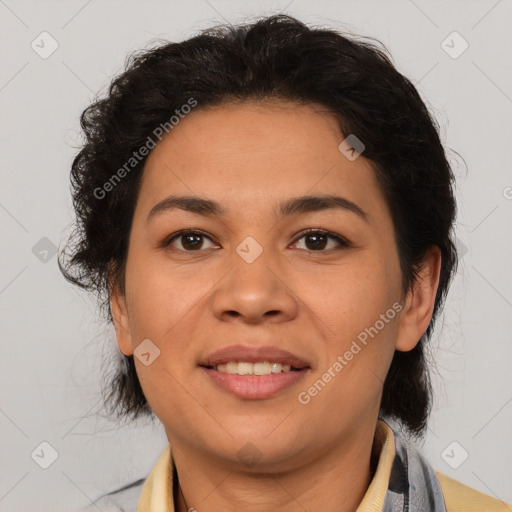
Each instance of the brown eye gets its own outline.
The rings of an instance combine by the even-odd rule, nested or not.
[[[164,247],[167,247],[171,246],[176,249],[188,252],[198,251],[205,248],[218,247],[207,236],[202,233],[194,231],[181,231],[173,236],[164,243]],[[206,239],[211,243],[211,247],[204,247]]]
[[[189,234],[185,235],[181,235],[181,242],[183,247],[187,250],[196,250],[202,248],[203,242],[202,235],[194,234]]]
[[[305,242],[306,246],[309,250],[324,249],[327,245],[329,236],[322,234],[312,234],[305,236]]]
[[[302,235],[301,237],[296,240],[295,244],[304,239],[304,243],[305,247],[298,247],[310,251],[323,252],[327,247],[327,250],[343,247],[349,247],[349,242],[342,237],[336,234],[328,232],[316,230],[310,230]],[[334,241],[334,246],[332,242],[329,247],[329,241]]]

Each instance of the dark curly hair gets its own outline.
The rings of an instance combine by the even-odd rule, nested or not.
[[[65,249],[59,254],[59,266],[65,277],[74,284],[96,293],[110,320],[109,284],[115,283],[123,293],[124,273],[131,224],[146,156],[140,157],[139,150],[154,137],[156,127],[169,125],[169,118],[192,98],[198,109],[247,100],[276,99],[304,104],[318,103],[336,115],[342,135],[353,134],[365,143],[364,155],[372,164],[391,213],[403,279],[403,291],[407,291],[416,278],[427,249],[433,245],[439,247],[442,257],[440,280],[432,319],[425,334],[412,351],[395,353],[384,384],[380,414],[396,420],[411,436],[424,436],[432,403],[432,391],[425,349],[457,265],[457,256],[452,231],[456,210],[453,189],[454,178],[439,137],[439,127],[410,81],[396,70],[384,46],[374,39],[343,35],[333,30],[309,27],[291,16],[274,15],[240,26],[216,26],[180,43],[165,42],[133,54],[127,59],[125,71],[113,80],[106,95],[86,108],[80,117],[85,140],[72,164],[71,183],[77,222]],[[104,401],[117,418],[154,417],[139,382],[132,356],[123,356],[122,363],[107,383]],[[124,165],[125,173],[106,191],[106,185]],[[125,164],[137,153],[138,158],[128,170]]]

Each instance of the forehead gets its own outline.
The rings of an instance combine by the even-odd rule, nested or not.
[[[208,196],[222,203],[248,209],[285,197],[338,192],[351,200],[365,204],[382,200],[373,169],[368,161],[361,157],[351,162],[340,152],[339,145],[345,138],[339,128],[336,117],[320,104],[301,105],[289,102],[268,101],[263,103],[249,102],[222,105],[206,109],[198,107],[182,119],[157,145],[150,154],[146,162],[139,199],[146,210],[169,194],[179,194]]]
[[[329,140],[335,142],[341,135],[334,113],[328,111],[326,107],[319,104],[300,104],[289,101],[274,100],[248,101],[237,103],[228,103],[203,109],[199,106],[181,121],[169,134],[169,139],[178,138],[181,143],[195,145],[198,138],[206,137],[199,149],[212,149],[220,144],[228,148],[235,148],[252,151],[262,147],[269,149],[277,149],[286,144],[282,149],[292,149],[299,152],[318,151],[320,142],[326,143],[325,136],[329,134]]]

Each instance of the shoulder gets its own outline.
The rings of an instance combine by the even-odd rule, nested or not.
[[[439,472],[436,472],[443,492],[444,499],[446,504],[447,512],[512,512],[512,506],[469,487]]]
[[[101,496],[92,502],[90,506],[82,510],[82,512],[98,512],[98,509],[104,512],[136,512],[138,502],[146,479],[142,478]]]

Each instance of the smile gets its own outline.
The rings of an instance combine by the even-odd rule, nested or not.
[[[253,363],[251,362],[241,362],[231,361],[226,363],[217,365],[214,369],[220,372],[231,374],[261,376],[293,371],[299,371],[299,369],[287,364],[282,364],[278,362],[271,362],[265,361]]]
[[[273,397],[297,384],[311,369],[308,362],[295,354],[276,347],[248,344],[246,345],[232,345],[216,351],[199,361],[199,366],[205,373],[217,389],[244,400],[259,400]]]
[[[249,400],[260,400],[272,398],[299,383],[311,369],[308,367],[294,368],[289,365],[264,361],[255,363],[243,362],[231,362],[220,364],[214,367],[199,367],[204,371],[216,388],[240,399]]]

